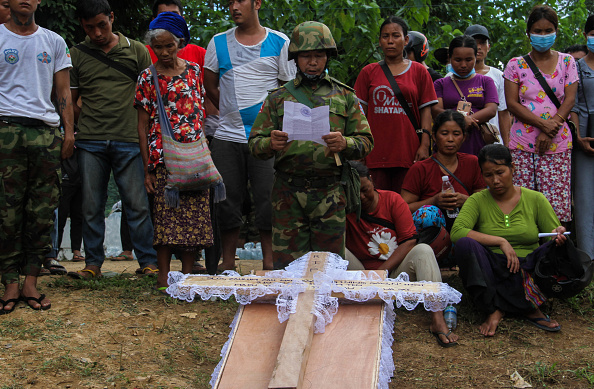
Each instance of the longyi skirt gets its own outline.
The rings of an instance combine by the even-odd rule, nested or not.
[[[188,251],[200,250],[213,244],[213,236],[209,204],[209,190],[192,192],[180,192],[179,208],[171,208],[166,205],[164,191],[166,183],[166,168],[162,165],[158,165],[155,171],[156,177],[155,194],[153,210],[154,214],[154,235],[153,246],[164,245]]]

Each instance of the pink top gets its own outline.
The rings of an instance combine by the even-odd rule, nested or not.
[[[522,57],[515,57],[509,61],[503,74],[504,78],[519,85],[519,95],[520,103],[527,108],[534,114],[546,119],[554,117],[557,112],[557,108],[546,94],[526,62]],[[559,52],[557,65],[553,74],[543,74],[548,84],[562,104],[564,100],[565,87],[578,81],[578,73],[573,56]],[[515,117],[510,132],[509,148],[536,153],[535,144],[536,137],[541,133],[541,129],[522,123]],[[552,144],[546,154],[562,153],[572,148],[572,139],[570,131],[565,122],[563,127],[552,140]]]

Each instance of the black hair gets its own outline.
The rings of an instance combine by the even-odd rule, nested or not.
[[[76,10],[75,14],[78,19],[83,19],[87,20],[93,18],[99,14],[110,15],[112,10],[107,0],[77,0]]]
[[[436,116],[432,129],[432,132],[435,136],[440,127],[445,123],[449,121],[454,121],[461,129],[464,135],[466,135],[466,126],[465,119],[463,114],[455,110],[447,109]]]
[[[370,175],[369,170],[366,165],[359,161],[348,161],[348,163],[350,163],[352,167],[356,169],[359,176],[358,177],[371,179]]]
[[[558,17],[556,11],[551,7],[547,5],[535,5],[532,9],[527,20],[527,24],[526,33],[529,34],[532,27],[535,23],[544,18],[553,24],[556,31],[558,28]]]
[[[152,7],[152,14],[153,18],[156,18],[158,14],[158,9],[159,5],[173,5],[177,6],[181,14],[183,7],[180,0],[155,0]]]
[[[482,172],[482,169],[485,162],[490,162],[496,165],[505,165],[512,169],[512,157],[510,152],[508,148],[503,145],[499,144],[490,144],[485,146],[479,151],[478,156],[478,162]]]
[[[452,55],[455,48],[464,47],[468,47],[473,49],[476,57],[477,53],[477,45],[475,40],[473,37],[466,35],[458,35],[451,41],[448,49],[449,57],[452,58]]]
[[[380,38],[383,29],[386,25],[393,24],[397,24],[401,26],[403,32],[403,36],[407,37],[408,33],[408,26],[405,20],[399,17],[393,15],[388,17],[383,21],[383,22],[380,27]]]
[[[586,34],[593,30],[594,30],[594,14],[590,15],[589,15],[586,21],[584,31]]]
[[[585,52],[587,55],[588,51],[587,46],[585,45],[572,45],[570,46],[569,46],[563,50],[563,53],[569,54],[577,52]]]

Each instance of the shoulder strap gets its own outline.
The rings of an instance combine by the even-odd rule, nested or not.
[[[523,58],[529,66],[532,71],[534,75],[549,98],[558,109],[561,104],[548,84],[544,78],[544,77],[534,62],[529,55],[525,55]]]
[[[153,83],[155,87],[157,102],[158,119],[161,126],[161,134],[169,137],[175,139],[173,135],[173,129],[171,128],[171,124],[167,115],[166,112],[160,91],[158,76],[158,74],[154,65],[155,64],[151,64],[148,70],[152,73],[153,79]]]
[[[450,78],[461,97],[462,101],[466,101],[466,97],[465,96],[462,92],[457,83],[455,80],[453,75],[451,75]]]
[[[382,59],[379,64],[390,84],[395,96],[399,102],[402,108],[408,117],[415,130],[421,129],[407,102],[402,93],[398,85],[387,64]]]
[[[122,73],[132,79],[136,83],[138,76],[134,71],[127,67],[107,57],[102,55],[83,44],[77,44],[75,48],[89,55],[107,65]]]
[[[382,218],[380,218],[372,216],[365,212],[361,212],[361,216],[360,214],[361,219],[365,220],[372,223],[377,224],[395,231],[395,225],[389,221]]]
[[[438,160],[433,156],[431,156],[432,161],[433,160],[439,165],[451,176],[463,187],[468,194],[468,195],[472,195],[472,194],[461,180],[456,176],[448,169]]]
[[[284,87],[296,98],[298,102],[307,106],[313,109],[314,105],[312,101],[304,94],[302,90],[295,87],[293,79],[284,84]]]

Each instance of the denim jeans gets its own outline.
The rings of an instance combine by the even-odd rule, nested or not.
[[[109,177],[112,169],[119,193],[127,215],[132,241],[137,258],[141,268],[151,265],[156,265],[156,253],[152,246],[153,240],[153,226],[150,218],[149,205],[144,183],[144,174],[139,147],[138,143],[110,141],[77,141],[76,146],[78,150],[78,161],[82,179],[83,202],[82,206],[83,218],[83,238],[87,266],[102,266],[105,256],[103,245],[105,234],[105,209]]]

